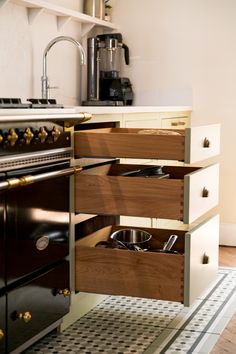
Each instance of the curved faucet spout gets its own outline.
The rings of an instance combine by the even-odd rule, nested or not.
[[[43,54],[43,74],[41,79],[42,83],[42,98],[47,99],[48,97],[48,89],[49,89],[47,73],[47,55],[52,46],[56,43],[62,41],[68,41],[76,45],[79,50],[81,59],[81,65],[85,65],[86,63],[86,55],[84,50],[82,46],[78,41],[71,37],[67,36],[58,36],[50,41],[46,47]]]

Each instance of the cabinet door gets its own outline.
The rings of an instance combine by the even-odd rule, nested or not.
[[[4,295],[2,296],[0,296],[0,353],[5,353],[6,343],[6,312],[5,314],[6,308],[6,296]]]
[[[185,254],[184,277],[184,302],[185,306],[189,306],[205,289],[207,289],[216,278],[218,269],[219,238],[219,215],[216,215],[207,222],[200,225],[191,231],[187,232],[185,238]]]
[[[4,218],[5,202],[5,198],[4,198],[2,193],[0,193],[0,291],[5,285],[5,261],[5,233]]]
[[[69,265],[67,261],[52,270],[25,284],[16,288],[8,293],[8,351],[10,352],[19,347],[40,332],[62,318],[69,310],[69,297],[65,297],[58,291],[68,288],[69,284]]]

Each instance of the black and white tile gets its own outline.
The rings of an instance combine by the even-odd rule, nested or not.
[[[236,268],[221,268],[214,286],[204,294],[189,308],[185,308],[182,304],[173,302],[121,296],[110,296],[62,333],[52,332],[26,351],[25,354],[97,354],[101,353],[108,354],[157,354],[192,353],[205,354],[209,353],[220,334],[236,310]]]

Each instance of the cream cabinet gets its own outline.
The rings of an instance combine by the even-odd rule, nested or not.
[[[216,125],[196,128],[175,128],[170,130],[162,127],[162,120],[179,119],[181,117],[171,117],[167,115],[158,119],[159,128],[151,126],[156,117],[149,117],[147,126],[143,125],[142,117],[130,119],[123,118],[123,128],[107,128],[78,131],[74,133],[75,157],[126,158],[126,163],[114,161],[87,168],[75,177],[74,193],[75,199],[75,212],[107,216],[123,215],[128,218],[129,226],[141,228],[150,232],[152,237],[149,251],[145,252],[107,248],[96,248],[96,244],[101,241],[109,241],[111,232],[125,226],[113,224],[97,227],[76,242],[75,247],[75,287],[76,291],[100,294],[108,294],[144,297],[175,301],[179,301],[189,306],[216,277],[218,265],[219,216],[215,214],[209,218],[205,216],[218,205],[219,169],[218,163],[203,167],[197,166],[197,162],[219,154],[219,143],[220,127]],[[148,166],[139,163],[131,164],[134,158],[137,162],[144,159],[150,162],[158,156],[161,159],[170,160],[174,159],[189,163],[185,166],[163,166],[166,178],[130,177],[126,174],[134,169],[142,169]],[[157,218],[176,220],[187,225],[185,229],[158,228]],[[158,252],[172,233],[178,234],[178,239],[173,254]]]

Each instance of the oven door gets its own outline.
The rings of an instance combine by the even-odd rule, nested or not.
[[[5,353],[6,341],[6,295],[2,295],[2,297],[0,293],[0,353]]]
[[[1,294],[1,290],[5,287],[5,222],[4,224],[5,218],[5,193],[2,191],[0,191],[0,292]],[[6,178],[4,173],[0,173],[0,181],[1,181]]]
[[[69,175],[73,173],[73,167],[69,168],[69,161],[46,166],[42,166],[10,172],[7,173],[7,178],[10,183],[10,188],[6,193],[6,236],[7,250],[6,254],[7,270],[7,285],[23,277],[50,265],[54,263],[68,255],[69,245]]]

